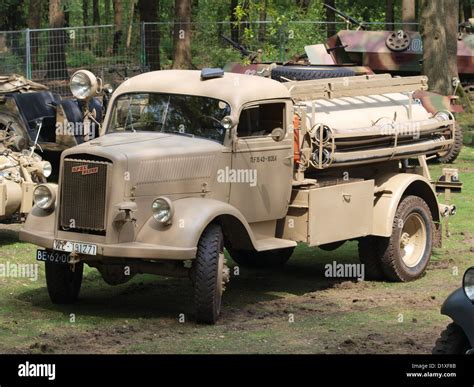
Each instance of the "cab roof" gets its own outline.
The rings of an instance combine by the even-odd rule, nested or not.
[[[114,93],[114,97],[124,93],[139,92],[153,92],[190,95],[199,96],[204,96],[222,100],[228,103],[233,110],[238,108],[242,105],[254,101],[272,99],[291,99],[290,94],[287,88],[282,84],[276,81],[263,77],[232,73],[226,73],[221,77],[201,80],[201,71],[195,70],[162,70],[160,71],[148,72],[131,78],[120,85]]]

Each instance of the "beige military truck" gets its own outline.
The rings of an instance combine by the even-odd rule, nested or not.
[[[84,263],[98,269],[106,282],[113,285],[124,283],[138,273],[151,273],[168,276],[189,276],[193,285],[197,322],[214,323],[220,314],[222,294],[230,278],[224,255],[224,247],[239,265],[264,267],[286,263],[298,242],[333,250],[348,240],[359,240],[360,259],[370,276],[395,281],[412,281],[422,275],[430,259],[432,248],[441,238],[440,218],[454,212],[454,207],[439,204],[424,159],[451,146],[456,123],[449,112],[429,113],[415,93],[428,87],[425,77],[394,78],[383,75],[282,83],[269,79],[207,69],[201,71],[172,70],[147,73],[132,78],[118,87],[112,96],[100,137],[65,151],[61,158],[59,185],[43,184],[35,190],[35,205],[20,234],[21,239],[43,247],[37,254],[37,260],[45,261],[48,292],[53,303],[71,303],[76,301],[81,285]]]

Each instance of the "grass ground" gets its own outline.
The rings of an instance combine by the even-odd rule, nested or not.
[[[450,320],[439,313],[440,306],[449,293],[460,286],[463,271],[474,263],[474,148],[466,146],[456,164],[464,185],[463,192],[453,197],[459,212],[449,225],[451,236],[445,239],[443,247],[435,250],[426,275],[419,280],[411,283],[355,282],[327,279],[324,275],[324,265],[333,261],[358,263],[356,243],[348,243],[332,253],[300,245],[286,267],[280,271],[240,270],[240,276],[233,276],[224,297],[222,317],[216,326],[200,326],[193,322],[192,290],[188,280],[146,276],[136,277],[127,284],[111,287],[105,284],[96,270],[86,269],[80,302],[73,306],[57,306],[50,303],[45,285],[44,270],[40,264],[39,280],[0,277],[0,353],[334,353],[429,353],[438,335]],[[17,242],[18,227],[3,226],[0,230],[1,263],[34,263],[35,246]],[[440,175],[442,165],[430,166],[433,177]],[[472,124],[472,116],[462,118],[466,127]]]

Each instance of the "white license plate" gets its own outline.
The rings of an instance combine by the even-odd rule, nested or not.
[[[93,255],[97,255],[97,245],[93,244],[89,244],[69,241],[63,240],[54,240],[53,247],[54,250],[62,251],[71,253],[73,252],[78,254]]]

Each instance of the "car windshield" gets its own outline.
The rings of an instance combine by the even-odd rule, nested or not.
[[[110,122],[107,133],[114,133],[127,131],[134,132],[158,132],[205,138],[223,143],[226,131],[221,123],[224,117],[230,115],[230,107],[226,102],[207,97],[171,94],[153,93],[130,93],[119,96],[115,101]]]

